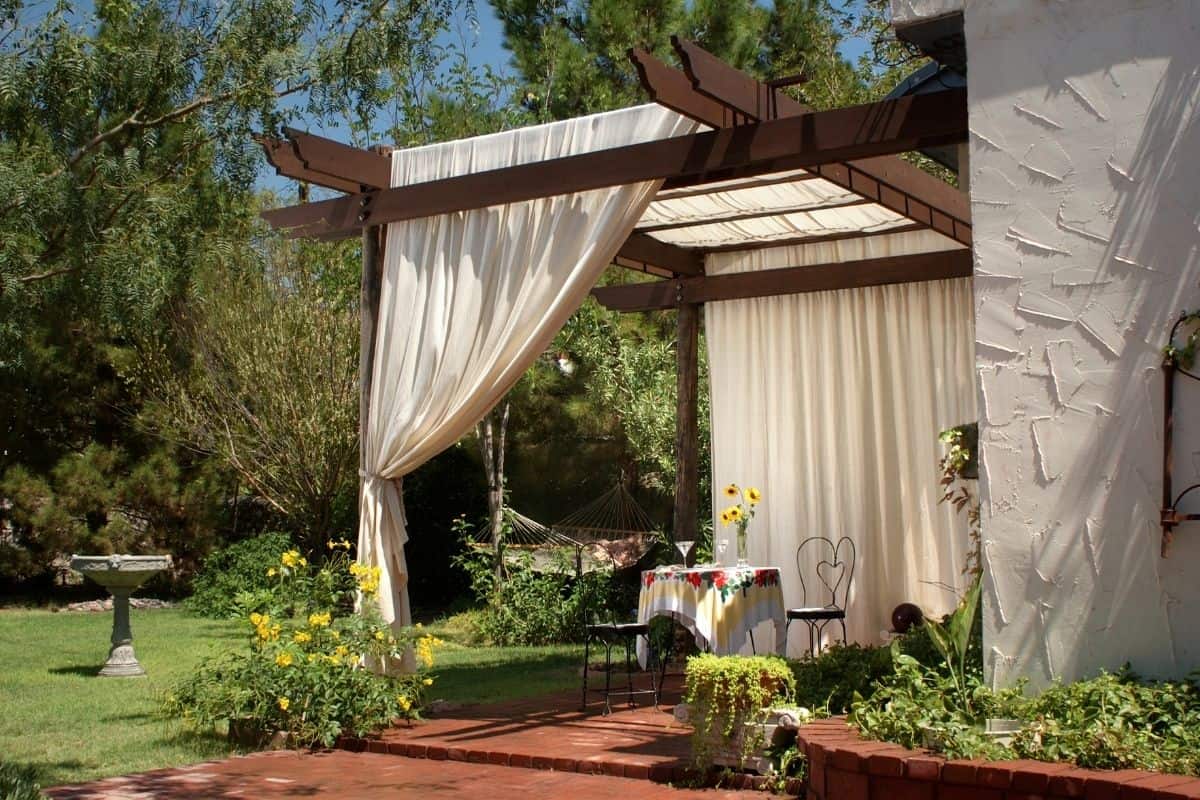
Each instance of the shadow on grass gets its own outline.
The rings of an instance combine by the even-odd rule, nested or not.
[[[89,677],[97,677],[104,664],[99,665],[80,665],[50,668],[47,671],[52,674],[59,675],[69,675]]]
[[[578,652],[541,652],[532,648],[528,650],[485,649],[471,655],[471,661],[438,665],[433,670],[437,682],[427,695],[431,698],[466,704],[497,702],[525,697],[557,692],[576,685],[579,680],[577,672],[582,660],[582,649]]]

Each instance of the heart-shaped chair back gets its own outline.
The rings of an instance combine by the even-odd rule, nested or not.
[[[853,578],[856,556],[855,544],[847,535],[835,541],[827,537],[810,537],[804,540],[797,549],[796,562],[803,595],[803,604],[810,607],[810,591],[812,602],[826,608],[845,609]]]

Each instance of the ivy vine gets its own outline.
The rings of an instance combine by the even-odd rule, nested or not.
[[[760,728],[746,729],[745,724],[762,722],[777,701],[785,701],[795,694],[795,677],[787,662],[780,658],[761,656],[718,656],[711,654],[702,654],[688,659],[685,678],[685,703],[693,709],[693,753],[698,767],[705,769],[712,764],[712,749],[716,741],[733,742],[740,731],[750,731],[742,737],[741,756],[743,761],[764,746],[763,736]]]

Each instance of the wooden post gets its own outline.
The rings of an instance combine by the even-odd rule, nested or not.
[[[380,302],[382,271],[382,237],[386,229],[382,226],[371,226],[363,228],[362,239],[362,267],[360,305],[360,362],[359,366],[360,404],[359,434],[360,440],[360,468],[370,472],[370,465],[366,464],[365,445],[367,434],[368,412],[373,379],[373,366],[375,350],[375,336]]]
[[[698,531],[698,430],[697,417],[699,304],[688,303],[677,306],[677,422],[675,443],[676,469],[673,540],[696,540]]]

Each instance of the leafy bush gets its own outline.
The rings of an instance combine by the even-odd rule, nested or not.
[[[184,603],[188,609],[202,616],[224,618],[234,615],[239,608],[237,597],[244,592],[269,591],[273,582],[267,575],[268,566],[277,563],[284,552],[291,548],[292,542],[288,533],[270,532],[238,542],[213,552],[205,558],[199,571],[193,580],[193,595]]]
[[[892,655],[889,649],[855,644],[839,644],[828,647],[816,657],[790,662],[796,685],[796,703],[811,708],[823,708],[836,715],[848,712],[855,696],[866,696],[872,693],[877,682],[892,674]]]
[[[508,565],[504,579],[496,581],[492,553],[469,547],[452,562],[468,574],[474,595],[483,607],[474,618],[476,639],[499,646],[528,646],[583,642],[586,621],[593,619],[608,621],[613,615],[620,616],[616,609],[633,607],[637,602],[621,592],[610,570],[596,570],[577,577],[573,573],[574,565],[565,553],[558,553],[548,569],[537,569],[528,555],[515,564]]]
[[[0,762],[0,800],[43,800],[44,797],[36,780],[36,772],[32,767]]]
[[[313,567],[297,550],[285,550],[275,563],[259,562],[257,572],[271,577],[267,592],[244,594],[253,605],[239,607],[247,622],[247,647],[205,661],[193,675],[176,686],[165,702],[166,711],[197,726],[211,728],[228,721],[246,724],[265,737],[282,730],[296,746],[331,745],[344,732],[360,735],[388,726],[395,718],[418,718],[423,691],[433,680],[422,672],[432,668],[438,640],[412,628],[395,635],[382,620],[375,601],[380,570],[349,562],[347,541],[320,568]],[[396,663],[410,646],[415,650],[419,671],[394,678],[368,668]],[[354,589],[345,590],[343,576],[349,574]],[[354,612],[355,593],[361,595],[361,610]]]

